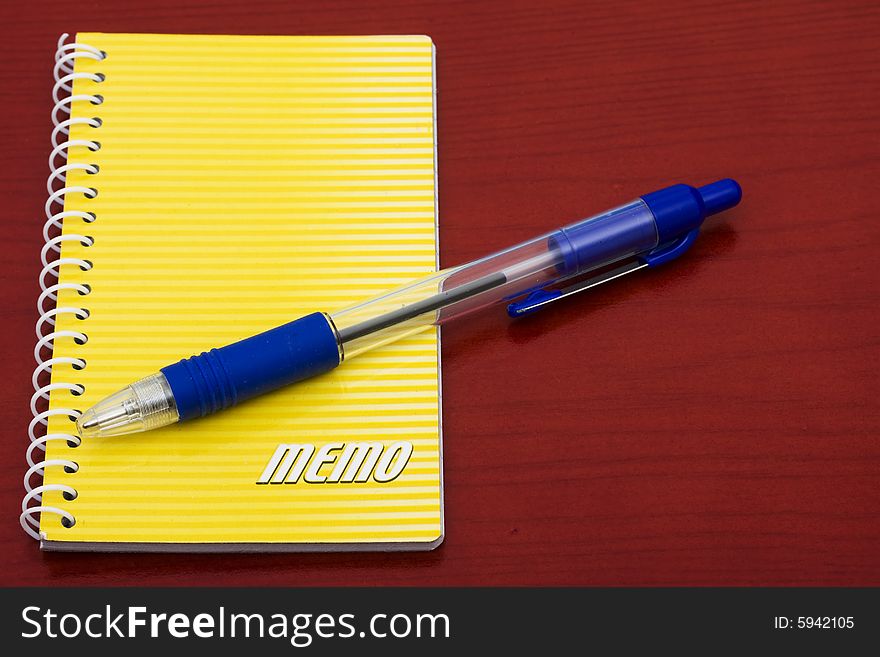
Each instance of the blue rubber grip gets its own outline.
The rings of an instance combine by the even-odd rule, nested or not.
[[[339,350],[335,332],[326,316],[318,312],[238,342],[178,362],[162,369],[174,395],[181,421],[208,415],[250,398],[333,369],[340,363]]]

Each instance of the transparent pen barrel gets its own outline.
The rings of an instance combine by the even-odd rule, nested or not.
[[[642,200],[637,201],[586,219],[462,266],[445,269],[376,298],[332,314],[331,318],[338,332],[345,358],[415,333],[494,303],[511,300],[528,292],[657,247],[657,230],[653,216]]]

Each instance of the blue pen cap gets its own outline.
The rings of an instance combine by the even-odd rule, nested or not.
[[[674,240],[699,227],[706,217],[731,208],[738,204],[742,196],[741,186],[733,179],[723,179],[698,188],[682,184],[674,185],[645,195],[641,197],[650,209],[654,217],[661,244]]]

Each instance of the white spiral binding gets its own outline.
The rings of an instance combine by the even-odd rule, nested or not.
[[[28,430],[30,443],[25,457],[29,467],[24,477],[25,496],[22,500],[20,522],[25,531],[39,541],[39,515],[44,512],[59,515],[63,526],[71,527],[77,522],[73,514],[62,508],[42,505],[42,493],[48,491],[60,491],[66,500],[74,500],[78,494],[74,487],[62,484],[31,484],[33,476],[42,476],[47,466],[61,466],[69,473],[75,473],[80,466],[70,459],[45,459],[46,443],[60,439],[77,448],[82,440],[74,433],[44,433],[52,416],[67,416],[74,422],[81,412],[72,408],[47,408],[51,391],[66,391],[75,397],[84,393],[84,387],[79,383],[49,382],[53,365],[66,364],[77,370],[85,369],[85,359],[70,357],[43,357],[43,353],[52,351],[56,338],[72,338],[76,344],[85,344],[89,337],[81,331],[55,331],[56,316],[69,313],[84,321],[89,315],[88,309],[79,307],[45,307],[56,303],[60,290],[76,290],[81,297],[91,293],[91,287],[85,284],[56,282],[62,265],[77,265],[84,271],[91,269],[92,263],[85,259],[60,257],[62,242],[77,241],[87,248],[95,242],[90,236],[75,234],[60,235],[62,222],[69,218],[77,218],[89,224],[96,219],[95,213],[64,210],[64,196],[70,193],[79,193],[92,199],[99,193],[95,187],[66,186],[66,173],[72,170],[83,170],[91,176],[100,171],[96,164],[67,162],[69,147],[82,145],[93,152],[102,147],[99,141],[69,139],[70,127],[81,123],[97,129],[103,124],[99,117],[75,118],[69,117],[74,101],[87,101],[96,106],[103,102],[103,95],[73,95],[73,82],[78,79],[87,79],[99,84],[106,78],[103,73],[76,73],[73,64],[76,59],[87,58],[99,61],[106,58],[106,53],[89,45],[74,42],[66,43],[68,35],[64,33],[59,39],[55,57],[52,119],[54,126],[51,139],[53,149],[49,157],[50,174],[47,181],[48,198],[45,207],[46,220],[43,227],[44,246],[41,252],[42,269],[39,276],[41,291],[37,304],[40,316],[36,324],[37,342],[33,353],[37,364],[32,377],[34,392],[30,403],[33,417]],[[58,166],[58,159],[66,161]]]

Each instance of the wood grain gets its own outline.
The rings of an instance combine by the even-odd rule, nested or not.
[[[5,206],[2,347],[0,521],[5,584],[221,584],[868,585],[880,585],[880,444],[878,440],[878,279],[873,261],[880,239],[877,215],[880,6],[871,2],[612,3],[265,1],[52,2],[21,3],[0,27],[7,48],[0,75],[5,131],[0,195]],[[456,264],[672,182],[703,183],[727,175],[741,180],[745,196],[740,207],[713,220],[687,257],[649,274],[635,276],[513,324],[494,311],[443,329],[447,541],[430,554],[189,556],[42,554],[17,526],[26,437],[48,144],[52,56],[58,33],[78,30],[229,33],[428,33],[438,48],[442,264]]]

